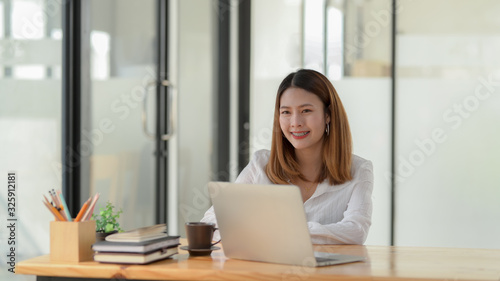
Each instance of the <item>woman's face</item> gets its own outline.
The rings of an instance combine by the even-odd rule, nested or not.
[[[323,135],[325,132],[326,124],[330,122],[330,118],[324,111],[324,107],[323,103],[318,96],[300,88],[289,88],[282,93],[280,100],[279,119],[282,132],[295,149],[316,149],[321,148]]]

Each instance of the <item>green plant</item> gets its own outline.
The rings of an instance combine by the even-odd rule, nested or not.
[[[108,201],[105,207],[102,207],[98,210],[100,211],[98,215],[94,214],[92,215],[92,219],[94,219],[96,223],[96,232],[102,232],[107,233],[115,231],[115,230],[120,232],[123,231],[120,226],[117,220],[120,216],[123,211],[121,209],[115,213],[114,208],[115,208],[112,203]]]

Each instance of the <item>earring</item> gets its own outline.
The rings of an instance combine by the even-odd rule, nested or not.
[[[330,132],[329,127],[329,123],[327,123],[326,130],[325,131],[327,136],[329,136],[329,130]]]

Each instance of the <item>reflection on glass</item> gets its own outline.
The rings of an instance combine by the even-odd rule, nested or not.
[[[344,1],[343,11],[345,15],[344,52],[345,76],[366,77],[390,77],[391,39],[391,29],[392,1],[384,0],[379,0],[369,1],[364,0],[360,1]]]
[[[62,55],[60,38],[52,38],[48,35],[56,29],[60,30],[62,17],[60,1],[4,0],[0,2],[0,156],[0,173],[6,175],[8,171],[15,171],[18,176],[16,199],[17,219],[18,224],[16,238],[16,261],[18,261],[49,253],[49,222],[54,218],[41,203],[39,194],[44,194],[50,189],[61,189],[61,81],[53,76],[52,68],[56,67],[60,68]],[[33,276],[15,275],[6,270],[0,271],[0,280],[32,280]],[[6,193],[1,192],[0,197],[0,207],[6,211]],[[0,219],[6,221],[6,212],[0,212]]]
[[[304,43],[303,59],[305,68],[311,68],[325,73],[333,80],[338,80],[345,76],[366,77],[390,77],[390,64],[391,20],[392,14],[391,1],[385,0],[364,1],[366,0],[354,1],[335,0],[337,1],[305,1],[303,10],[304,16],[304,29],[303,33]]]
[[[323,72],[324,66],[325,51],[324,53],[325,40],[325,0],[319,0],[317,1],[308,1],[304,6],[304,18],[306,19],[304,22],[304,64],[305,68],[312,69]]]
[[[45,36],[46,24],[47,20],[46,17],[45,8],[43,5],[44,1],[40,0],[33,0],[23,1],[20,0],[11,2],[12,8],[11,19],[12,37],[16,39],[40,39]]]
[[[327,47],[326,52],[327,62],[326,73],[329,78],[333,80],[338,80],[342,78],[344,74],[344,63],[342,54],[344,53],[343,48],[343,36],[344,22],[343,15],[341,10],[337,8],[332,6],[327,6],[327,16],[326,20],[327,24],[327,39],[326,37]]]
[[[104,80],[109,78],[110,74],[110,35],[105,32],[93,30],[90,35],[91,47],[91,74],[93,79],[100,80]]]
[[[155,0],[141,1],[100,1],[94,0],[88,2],[90,14],[90,30],[87,38],[90,51],[89,64],[90,72],[90,126],[82,131],[83,141],[90,145],[90,193],[102,193],[97,207],[105,206],[107,200],[123,210],[120,222],[123,229],[130,229],[154,224],[155,219],[154,178],[154,141],[144,136],[141,124],[142,105],[146,94],[150,95],[149,100],[154,100],[153,88],[146,90],[148,83],[155,80],[156,64],[154,60],[156,35],[155,20]],[[148,120],[154,120],[154,111],[149,113]],[[141,20],[131,22],[130,15]],[[147,106],[153,111],[154,105]],[[154,128],[152,123],[150,128]]]
[[[45,78],[45,67],[42,65],[25,65],[21,66],[17,66],[13,67],[13,77],[17,78],[18,79],[23,79],[40,80],[44,78]]]

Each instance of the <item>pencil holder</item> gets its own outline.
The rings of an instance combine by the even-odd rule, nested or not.
[[[95,232],[96,225],[94,220],[79,222],[55,221],[50,221],[50,260],[55,261],[76,262],[93,260],[93,255],[92,244],[94,244],[96,235]]]

